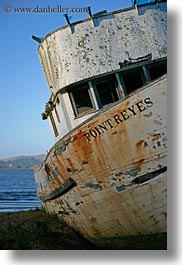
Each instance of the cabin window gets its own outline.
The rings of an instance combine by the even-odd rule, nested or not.
[[[58,121],[60,124],[60,118],[57,110],[55,106],[55,113]]]
[[[88,84],[84,84],[86,85],[83,85],[76,87],[69,93],[73,108],[76,116],[77,116],[83,113],[88,112],[93,110],[94,108],[92,101],[90,90],[88,86]]]
[[[51,114],[53,113],[49,113],[50,120],[52,125],[55,136],[57,137],[59,133],[58,132],[54,119],[53,115]]]
[[[153,63],[153,64],[147,66],[147,69],[149,73],[151,80],[151,81],[154,80],[167,73],[167,61],[164,62],[157,63]]]
[[[123,71],[121,75],[125,90],[126,94],[128,94],[137,89],[143,86],[145,83],[144,75],[142,69],[139,67],[134,69]]]
[[[117,88],[117,81],[115,75],[111,75],[113,76],[105,77],[103,78],[99,80],[99,79],[94,82],[95,91],[98,99],[99,107],[103,107],[105,105],[118,101],[119,99]]]

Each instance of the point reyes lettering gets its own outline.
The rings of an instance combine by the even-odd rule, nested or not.
[[[84,134],[85,138],[89,141],[91,141],[92,138],[95,138],[106,132],[120,124],[126,121],[133,116],[135,116],[139,113],[144,111],[153,106],[153,103],[149,97],[139,101],[133,105],[124,110],[123,110],[119,113],[115,114],[111,119],[108,119],[99,124]]]

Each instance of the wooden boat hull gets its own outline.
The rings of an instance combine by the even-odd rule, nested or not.
[[[76,128],[56,143],[50,151],[41,167],[35,171],[35,176],[38,187],[37,193],[41,200],[44,208],[49,212],[64,218],[67,223],[85,237],[103,246],[112,239],[118,244],[118,239],[130,236],[162,233],[167,231],[167,185],[166,181],[167,167],[167,97],[166,92],[167,80],[164,76],[147,86],[131,94],[126,98],[106,108]]]

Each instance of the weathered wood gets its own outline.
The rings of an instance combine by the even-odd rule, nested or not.
[[[149,9],[139,15],[134,8],[101,14],[97,17],[87,19],[75,25],[71,32],[69,27],[64,27],[49,34],[42,40],[39,49],[39,54],[50,90],[53,104],[43,116],[45,118],[54,112],[55,107],[60,116],[56,124],[59,134],[55,137],[56,143],[51,149],[41,167],[35,171],[35,175],[39,193],[43,207],[49,212],[63,217],[70,226],[92,241],[102,242],[107,245],[107,239],[110,245],[112,238],[116,243],[122,237],[163,233],[167,232],[167,186],[166,182],[167,164],[167,81],[166,74],[152,82],[149,75],[144,66],[149,61],[161,60],[167,56],[166,19],[166,11],[158,9]],[[68,93],[68,87],[84,80],[88,81],[93,93],[92,78],[99,76],[105,77],[109,73],[115,73],[118,87],[120,100],[101,109],[96,96],[91,98],[95,101],[95,110],[91,113],[81,116],[75,117]],[[144,75],[148,84],[126,96],[125,91],[122,86],[122,81],[119,77],[119,71],[131,69],[135,63],[135,67],[142,66],[145,71]],[[58,95],[59,109],[56,104]]]
[[[166,101],[166,76],[158,80],[138,91],[124,100],[116,104],[112,107],[99,113],[57,142],[48,155],[46,161],[49,166],[50,172],[49,178],[43,165],[36,173],[36,180],[41,185],[43,192],[49,194],[59,187],[59,183],[63,181],[61,174],[67,179],[72,178],[77,185],[70,190],[65,194],[55,199],[43,202],[43,206],[51,213],[62,214],[69,225],[79,231],[88,238],[95,238],[125,236],[157,233],[166,232],[166,196],[167,192],[166,181],[167,152]],[[146,179],[140,183],[139,179],[145,175]],[[55,168],[58,168],[59,174],[55,175]],[[153,179],[149,176],[154,173]]]

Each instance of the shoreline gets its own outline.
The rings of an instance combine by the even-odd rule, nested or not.
[[[22,168],[24,167],[18,168],[13,167],[7,168],[9,167],[3,167],[5,168],[0,167],[0,170],[30,170],[34,171],[34,168]]]

